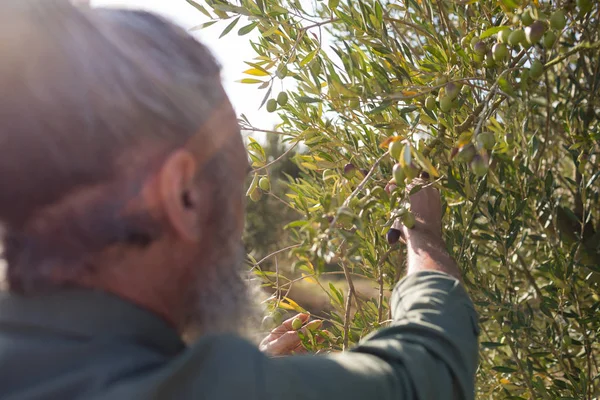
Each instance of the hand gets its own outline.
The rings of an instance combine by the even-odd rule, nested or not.
[[[442,212],[440,195],[438,190],[432,186],[422,188],[417,192],[410,196],[411,211],[414,215],[417,222],[415,228],[409,229],[402,225],[401,229],[405,238],[410,238],[411,231],[415,229],[431,234],[437,238],[441,238],[442,222]],[[417,185],[426,185],[428,181],[418,178],[416,178],[408,185],[407,190],[409,191]]]
[[[274,356],[280,356],[293,354],[304,353],[307,351],[303,346],[297,330],[293,329],[292,324],[296,318],[300,319],[304,326],[308,321],[311,315],[303,313],[296,316],[285,321],[278,327],[271,331],[269,335],[260,343],[259,348],[262,351]]]

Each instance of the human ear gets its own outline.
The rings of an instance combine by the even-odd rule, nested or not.
[[[159,172],[158,181],[160,202],[168,221],[174,230],[183,240],[190,241],[197,241],[200,236],[199,221],[198,214],[203,209],[199,203],[201,199],[199,195],[199,189],[195,184],[195,179],[197,171],[197,163],[193,155],[187,150],[181,149],[172,153],[164,162]]]

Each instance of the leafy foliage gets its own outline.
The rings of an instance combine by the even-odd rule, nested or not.
[[[224,23],[224,35],[238,23],[240,36],[257,29],[261,36],[251,44],[256,52],[243,81],[265,91],[265,102],[275,97],[274,84],[282,79],[295,85],[284,105],[270,101],[269,111],[277,111],[283,120],[278,128],[291,144],[302,143],[306,150],[294,158],[301,171],[299,178],[290,178],[287,202],[305,217],[289,224],[297,270],[325,290],[336,310],[328,318],[330,326],[307,337],[317,351],[345,348],[387,322],[388,314],[387,294],[402,273],[402,247],[386,243],[385,233],[398,217],[408,214],[404,182],[423,169],[443,194],[445,237],[448,249],[463,269],[466,284],[478,308],[482,330],[481,365],[478,373],[477,398],[590,399],[600,396],[597,338],[600,332],[600,156],[600,50],[599,3],[591,0],[563,1],[495,0],[473,1],[417,0],[396,1],[364,0],[302,2],[298,0],[242,0],[237,4],[208,0],[201,11]],[[284,293],[294,281],[259,272],[266,283],[276,286],[272,307],[302,309]],[[330,264],[338,264],[347,281],[346,288],[323,283],[323,271]],[[371,280],[379,295],[364,299],[357,294],[352,281],[358,277]],[[393,161],[386,149],[397,140],[394,151],[399,159]],[[260,152],[260,144],[252,144],[251,153]],[[394,164],[396,181],[389,184]],[[313,335],[327,339],[318,345]],[[265,165],[255,160],[256,169]]]

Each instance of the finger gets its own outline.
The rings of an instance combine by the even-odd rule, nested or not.
[[[278,338],[272,341],[265,346],[267,352],[273,355],[284,355],[288,354],[299,345],[301,345],[301,341],[297,332],[295,331],[289,331]]]
[[[308,351],[301,342],[300,344],[295,347],[295,348],[291,350],[291,354],[303,354],[308,353]]]

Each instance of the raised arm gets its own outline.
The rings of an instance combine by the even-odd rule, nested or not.
[[[437,271],[444,272],[456,278],[461,279],[460,272],[455,262],[449,255],[445,249],[445,244],[442,238],[441,220],[442,214],[440,196],[436,188],[430,187],[425,187],[410,197],[411,209],[416,218],[415,227],[411,229],[397,225],[402,231],[406,241],[408,257],[407,276],[419,271]],[[415,183],[424,183],[417,180]]]
[[[478,324],[474,307],[460,281],[460,273],[455,262],[446,251],[441,232],[441,203],[438,191],[433,188],[426,188],[411,196],[412,210],[418,222],[413,229],[402,228],[408,248],[408,274],[395,288],[390,303],[393,321],[389,326],[370,335],[351,351],[330,356],[305,356],[284,358],[267,362],[265,374],[266,384],[271,398],[277,398],[278,390],[286,390],[298,399],[327,399],[332,400],[371,399],[417,400],[474,399],[474,379],[478,357]]]

